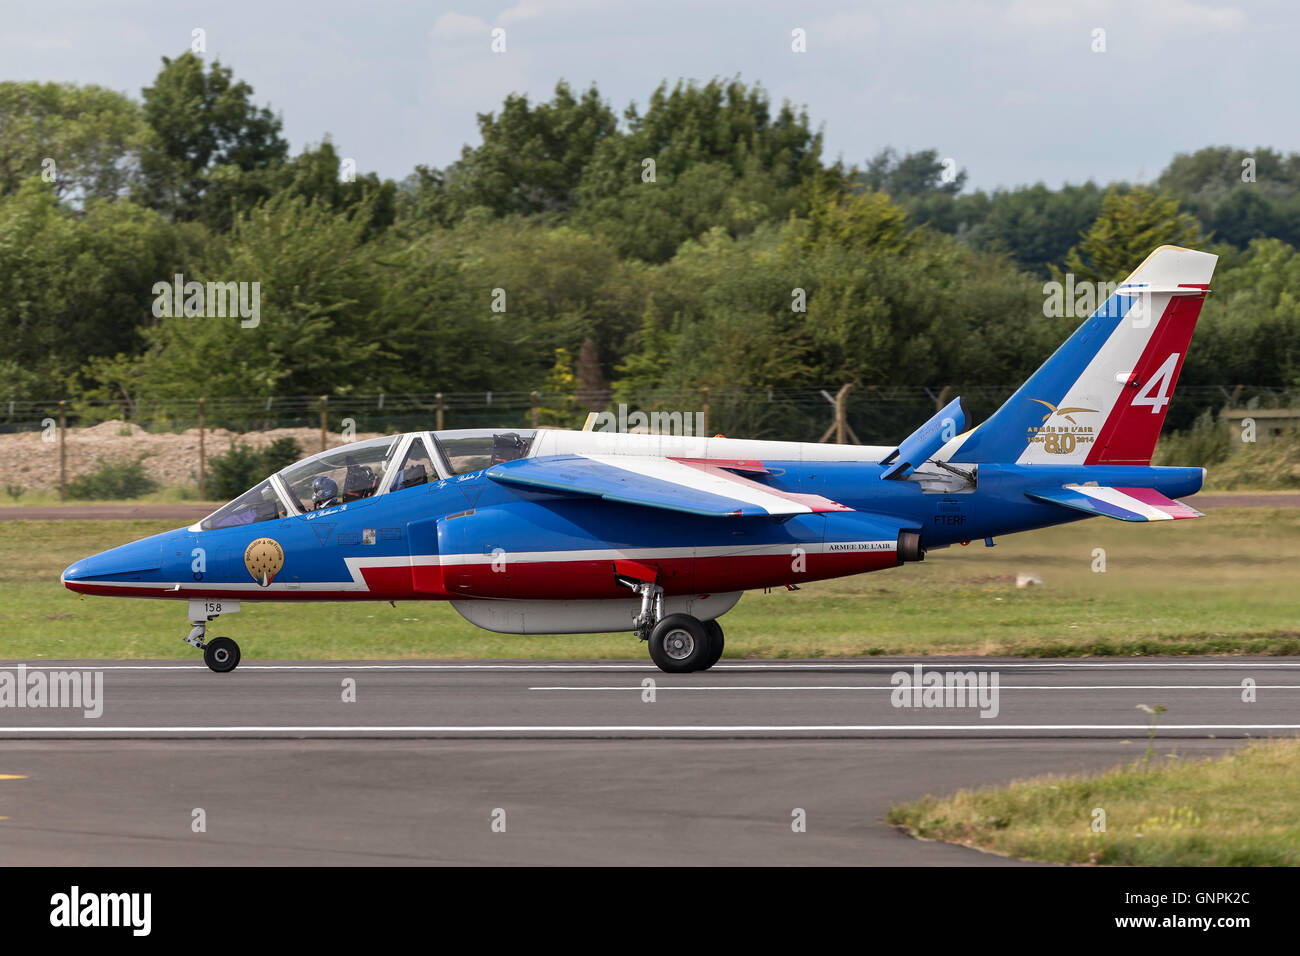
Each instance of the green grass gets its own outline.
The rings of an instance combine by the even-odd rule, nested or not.
[[[1220,758],[1190,759],[1171,754],[1147,765],[1139,762],[1098,774],[1041,777],[1004,786],[960,791],[946,798],[929,797],[891,808],[885,819],[918,837],[953,842],[1020,859],[1065,863],[1177,866],[1202,865],[1223,866],[1300,865],[1300,740],[1257,742]],[[1105,812],[1105,832],[1093,832],[1094,811],[1099,808]]]
[[[65,500],[61,499],[57,490],[27,490],[17,497],[9,494],[0,486],[0,511],[9,508],[66,506],[134,505],[139,504],[182,504],[208,507],[213,511],[226,501],[203,501],[199,499],[197,486],[170,486],[142,495],[125,499],[93,499],[70,497]]]
[[[998,540],[993,550],[979,543],[930,553],[924,562],[853,578],[807,585],[797,592],[748,593],[725,619],[728,657],[806,657],[896,654],[1075,655],[1230,653],[1300,654],[1300,595],[1294,571],[1300,558],[1300,509],[1226,508],[1198,520],[1136,525],[1099,518]],[[0,658],[192,657],[180,640],[188,630],[181,602],[77,596],[60,587],[59,572],[78,558],[166,529],[172,523],[153,521],[55,521],[0,523]],[[516,636],[478,630],[440,602],[255,604],[216,622],[211,633],[235,636],[248,656],[260,658],[589,658],[640,657],[644,652],[632,635]],[[1021,571],[1041,577],[1043,585],[1018,589],[1014,580]],[[1094,548],[1106,549],[1107,572],[1092,572]]]

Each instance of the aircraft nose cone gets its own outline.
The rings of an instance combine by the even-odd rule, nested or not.
[[[89,584],[131,580],[137,581],[161,568],[162,549],[159,537],[152,537],[84,558],[67,567],[61,575],[61,582],[72,591],[84,591]]]

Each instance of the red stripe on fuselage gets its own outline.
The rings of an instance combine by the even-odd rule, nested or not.
[[[616,582],[613,559],[511,563],[507,554],[504,561],[456,565],[389,566],[360,569],[369,590],[314,590],[264,589],[251,582],[246,586],[226,589],[187,584],[181,592],[172,585],[131,584],[116,586],[86,582],[65,582],[68,588],[82,594],[128,597],[185,599],[215,597],[244,601],[304,601],[441,600],[460,597],[577,600],[627,597],[630,591]],[[659,571],[659,583],[669,595],[757,589],[863,573],[898,566],[897,550],[853,551],[830,553],[734,555],[697,558],[643,559],[639,562]]]

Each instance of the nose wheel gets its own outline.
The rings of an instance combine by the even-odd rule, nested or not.
[[[214,673],[227,673],[233,671],[238,665],[241,659],[241,653],[238,643],[229,637],[216,637],[208,641],[204,640],[208,621],[215,619],[214,615],[204,620],[192,621],[193,626],[189,635],[184,639],[186,643],[203,651],[204,662]]]
[[[217,673],[226,673],[234,670],[239,664],[241,657],[239,646],[233,639],[226,637],[217,637],[206,643],[203,649],[204,662],[211,670]]]

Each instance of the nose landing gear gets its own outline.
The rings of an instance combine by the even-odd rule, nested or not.
[[[196,601],[190,601],[190,622],[193,626],[188,636],[184,638],[185,642],[203,651],[204,664],[217,673],[228,673],[237,667],[241,659],[240,647],[232,638],[219,636],[208,641],[204,640],[207,624],[223,613],[230,613],[240,610],[237,602]]]
[[[242,655],[238,645],[233,639],[226,637],[216,637],[204,647],[204,662],[213,671],[217,673],[226,673],[232,671],[237,667]]]

